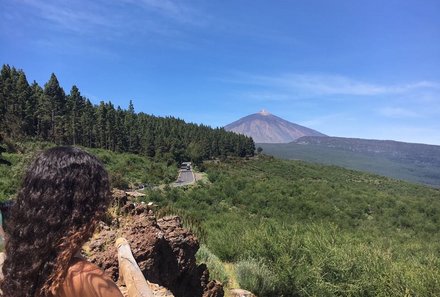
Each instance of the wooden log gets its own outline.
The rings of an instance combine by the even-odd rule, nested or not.
[[[126,285],[129,297],[154,297],[154,292],[150,288],[147,283],[142,273],[133,256],[129,244],[125,238],[118,238],[116,241],[116,246],[118,250],[119,273],[122,280]]]

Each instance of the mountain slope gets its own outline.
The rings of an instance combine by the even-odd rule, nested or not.
[[[327,136],[312,129],[287,121],[264,110],[261,112],[249,115],[225,126],[225,130],[234,132],[252,137],[255,142],[260,143],[287,143],[304,136]]]
[[[286,159],[297,159],[311,162],[336,165],[351,169],[365,171],[414,182],[426,184],[440,188],[440,146],[408,143],[393,141],[358,139],[352,138],[330,137],[302,137],[293,142],[286,144],[259,144],[267,154]]]

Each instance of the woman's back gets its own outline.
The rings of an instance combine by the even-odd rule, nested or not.
[[[92,235],[100,219],[104,216],[111,199],[108,175],[101,162],[94,156],[78,148],[72,147],[54,147],[40,154],[29,166],[24,177],[21,188],[6,220],[6,257],[3,267],[4,279],[0,284],[3,296],[14,297],[45,297],[62,296],[101,297],[118,297],[122,296],[117,287],[98,267],[84,260],[80,260],[74,257],[82,246]]]
[[[55,296],[58,297],[75,297],[79,296],[84,297],[122,297],[122,295],[115,283],[108,277],[105,274],[102,270],[95,265],[85,260],[77,258],[74,258],[67,272],[67,274],[63,284],[58,290]]]

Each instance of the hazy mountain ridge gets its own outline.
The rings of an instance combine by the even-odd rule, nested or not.
[[[379,140],[354,138],[332,137],[316,137],[304,136],[293,142],[302,145],[315,145],[368,154],[382,154],[387,155],[391,158],[412,160],[421,163],[431,163],[440,164],[440,146],[416,143],[409,143],[390,140]]]
[[[225,130],[234,132],[252,137],[256,143],[288,143],[304,136],[327,136],[312,129],[287,121],[264,110],[261,112],[249,115],[225,126]]]
[[[394,178],[440,187],[440,146],[423,144],[409,143],[386,140],[372,140],[353,138],[331,137],[308,137],[300,138],[288,144],[257,144],[263,148],[265,153],[286,159],[297,159],[306,161],[340,166],[352,169],[371,172]]]

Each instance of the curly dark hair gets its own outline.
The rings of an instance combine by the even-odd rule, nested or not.
[[[54,147],[40,154],[29,167],[25,175],[22,187],[12,208],[6,226],[6,232],[8,236],[6,244],[6,259],[3,267],[4,279],[1,285],[3,296],[14,297],[44,297],[53,296],[65,279],[69,263],[85,242],[93,233],[97,224],[105,213],[111,198],[108,175],[100,161],[90,154],[76,147]]]

